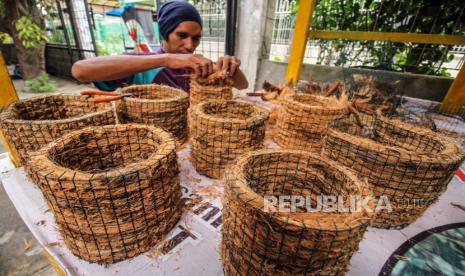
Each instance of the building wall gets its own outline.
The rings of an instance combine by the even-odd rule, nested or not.
[[[266,8],[268,4],[268,0],[239,0],[237,15],[236,42],[236,48],[235,53],[241,60],[241,68],[249,82],[249,88],[247,91],[253,90],[254,84],[257,74],[258,67],[261,54],[261,49],[263,41],[263,36],[266,20]]]

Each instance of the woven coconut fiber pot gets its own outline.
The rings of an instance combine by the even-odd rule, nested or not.
[[[393,210],[382,208],[373,221],[373,226],[381,228],[401,228],[413,222],[424,213],[427,208],[436,201],[441,194],[446,190],[448,184],[465,157],[463,150],[454,142],[434,132],[397,120],[391,120],[381,116],[372,117],[363,114],[357,122],[356,116],[352,115],[348,118],[336,120],[330,124],[322,152],[323,156],[334,160],[356,171],[361,179],[366,177],[375,197],[383,196],[384,206],[387,198]]]
[[[177,223],[182,213],[182,205],[174,138],[167,132],[152,126],[129,124],[123,125],[85,128],[68,134],[33,154],[27,167],[29,177],[38,185],[53,213],[64,242],[73,254],[87,261],[107,264],[125,260],[147,251],[159,242]]]
[[[37,150],[56,139],[71,131],[81,129],[88,126],[96,126],[114,124],[115,118],[110,104],[101,104],[97,105],[90,102],[87,97],[78,96],[63,94],[55,94],[53,95],[41,96],[19,101],[12,104],[0,115],[0,123],[7,139],[12,145],[17,153],[21,163],[25,165],[29,154]]]
[[[187,137],[187,110],[189,106],[189,97],[187,93],[181,90],[167,86],[154,84],[148,85],[135,85],[124,88],[119,91],[123,94],[129,93],[134,95],[131,97],[126,97],[118,103],[117,110],[122,123],[134,123],[147,124],[162,128],[167,131],[173,134],[179,144],[184,143]]]
[[[207,101],[191,107],[189,114],[189,123],[192,149],[191,151],[192,163],[198,172],[213,178],[222,178],[224,173],[224,169],[237,157],[245,152],[262,148],[265,134],[265,122],[269,116],[269,111],[256,104],[237,101]]]
[[[226,76],[223,72],[219,71],[205,78],[196,78],[192,77],[190,84],[190,105],[193,106],[201,102],[209,100],[231,100],[233,97],[232,89],[233,83],[232,79],[228,76]]]
[[[354,208],[352,212],[338,212],[327,209],[318,212],[316,195],[339,196],[344,198],[343,206],[348,208],[349,196],[370,197],[371,193],[365,183],[361,182],[350,170],[333,161],[327,160],[307,152],[296,150],[276,149],[250,152],[243,155],[225,173],[225,190],[223,200],[223,220],[221,252],[225,275],[343,275],[352,256],[356,251],[373,214],[365,208]],[[276,209],[276,212],[266,208],[265,200],[278,209],[279,199],[276,198],[276,205],[265,196],[299,196],[311,198],[312,207],[317,210],[309,212],[304,202],[293,211]],[[368,207],[373,209],[375,201],[368,199]]]
[[[329,122],[333,119],[348,115],[347,100],[338,100],[334,97],[326,97],[317,95],[305,94],[296,94],[284,98],[281,102],[280,112],[278,115],[276,126],[277,131],[274,137],[274,141],[283,148],[298,149],[310,151],[318,153],[321,149],[322,137]]]

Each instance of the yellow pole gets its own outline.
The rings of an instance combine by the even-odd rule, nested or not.
[[[3,109],[11,103],[16,101],[19,99],[17,95],[16,91],[9,75],[9,73],[2,54],[0,54],[0,108]],[[15,150],[7,140],[4,135],[3,131],[0,131],[0,139],[8,151],[11,159],[15,166],[20,166],[19,159]]]
[[[9,75],[9,73],[2,54],[1,56],[0,54],[0,90],[1,88],[0,97],[0,108],[3,108],[9,105],[9,104],[18,100],[18,97],[16,91]]]
[[[457,113],[461,110],[465,103],[465,65],[462,65],[461,69],[458,74],[448,91],[447,95],[445,97],[441,106],[441,111],[452,113]]]
[[[291,49],[290,57],[287,70],[286,81],[296,83],[299,78],[301,70],[306,47],[307,41],[307,36],[311,26],[312,17],[316,0],[301,0],[300,3],[295,26],[294,31],[292,44]]]
[[[336,39],[359,40],[382,41],[386,41],[410,43],[429,44],[452,45],[465,45],[465,36],[461,35],[452,35],[430,34],[409,33],[387,32],[371,32],[349,31],[334,31],[312,30],[308,34],[308,39],[320,39],[329,40]]]

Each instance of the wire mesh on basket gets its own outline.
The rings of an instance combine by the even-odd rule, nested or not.
[[[395,113],[396,109],[404,102],[403,93],[399,88],[399,80],[391,75],[386,76],[386,72],[373,70],[363,73],[354,73],[353,69],[342,67],[341,70],[342,76],[342,80],[337,80],[331,83],[327,82],[318,82],[311,80],[300,80],[296,86],[297,91],[304,93],[320,95],[324,96],[333,95],[339,97],[343,94],[346,94],[356,109],[367,114],[373,114],[380,109],[384,115],[389,115]]]
[[[357,110],[369,114],[373,114],[381,112],[384,116],[420,126],[442,134],[455,140],[464,146],[465,144],[465,110],[452,114],[441,110],[441,103],[435,101],[410,97],[404,95],[406,91],[401,90],[400,83],[398,76],[381,71],[371,70],[369,75],[357,74],[353,74],[350,68],[342,68],[342,70],[346,86],[350,88],[349,93],[354,106]]]
[[[231,78],[220,71],[219,71],[210,75],[206,78],[197,78],[191,77],[190,90],[190,105],[193,106],[201,102],[209,100],[231,100],[233,97],[232,88],[233,82]]]
[[[89,126],[107,125],[115,123],[115,118],[110,104],[104,104],[96,105],[88,101],[86,97],[63,94],[55,94],[53,95],[41,96],[19,101],[12,104],[0,115],[0,123],[6,137],[11,143],[18,154],[21,162],[24,165],[30,153],[37,150],[56,139],[61,137],[66,133]]]
[[[192,163],[198,172],[213,178],[219,178],[223,177],[224,169],[228,165],[237,157],[245,152],[258,149],[262,147],[265,134],[265,122],[269,116],[269,111],[256,104],[238,101],[207,101],[191,107],[189,114],[189,122],[192,152],[191,150]]]
[[[453,141],[429,130],[397,120],[391,120],[379,115],[374,117],[362,114],[358,118],[352,114],[350,117],[333,121],[329,126],[322,151],[322,156],[335,160],[341,164],[356,171],[360,177],[367,178],[370,187],[376,197],[384,196],[392,209],[382,208],[373,221],[373,226],[381,228],[401,228],[415,221],[446,190],[448,184],[465,157],[463,150]]]
[[[322,134],[327,125],[332,119],[344,116],[348,113],[348,101],[343,99],[338,100],[334,97],[326,97],[318,95],[304,94],[298,94],[286,97],[281,100],[280,112],[278,114],[276,126],[277,131],[274,137],[274,141],[283,148],[300,149],[316,152],[320,152],[322,138]]]
[[[281,204],[278,198],[272,204],[268,197],[291,196],[300,196],[311,200],[312,207],[317,206],[316,197],[322,195],[342,197],[347,205],[349,196],[370,197],[371,193],[366,185],[359,180],[353,172],[339,164],[308,152],[297,150],[278,149],[274,150],[259,150],[245,154],[239,158],[228,169],[225,175],[225,191],[223,199],[223,220],[221,252],[225,275],[343,275],[352,255],[358,250],[358,246],[374,213],[362,208],[356,208],[349,212],[322,210],[310,211],[301,205],[293,211],[278,209]],[[273,205],[277,212],[265,209],[266,204]],[[375,201],[367,199],[368,207],[373,209]]]
[[[437,104],[433,109],[432,107],[426,115],[433,120],[434,124],[431,125],[431,129],[446,136],[455,140],[465,149],[465,111],[463,110],[456,114],[451,114],[440,110]]]
[[[453,114],[440,110],[440,103],[432,101],[424,100],[414,98],[404,97],[405,100],[399,108],[397,108],[397,112],[390,114],[390,118],[402,120],[402,121],[420,126],[435,132],[439,133],[455,140],[463,147],[465,147],[465,111],[463,111]]]
[[[148,85],[134,85],[121,89],[122,94],[131,93],[133,97],[126,97],[118,103],[117,110],[122,123],[136,123],[149,124],[155,126],[160,127],[173,134],[177,140],[178,144],[184,143],[187,137],[187,110],[189,106],[189,97],[187,93],[179,89],[161,85],[153,84]]]
[[[163,238],[177,223],[182,213],[181,193],[174,138],[167,132],[152,126],[129,124],[98,127],[90,127],[70,133],[50,144],[31,156],[27,169],[28,175],[40,188],[55,217],[60,232],[67,246],[73,254],[87,261],[101,263],[113,263],[127,259],[147,251]]]

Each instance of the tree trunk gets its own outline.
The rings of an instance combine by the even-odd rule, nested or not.
[[[38,77],[42,73],[41,58],[40,58],[43,47],[33,48],[25,48],[22,43],[18,36],[16,31],[12,36],[16,49],[17,59],[18,57],[18,62],[22,72],[22,79],[27,80],[32,79]]]
[[[7,12],[0,22],[0,24],[4,24],[15,45],[19,66],[22,71],[22,76],[24,80],[32,79],[37,77],[42,73],[43,67],[44,48],[43,46],[35,48],[25,48],[18,35],[18,32],[15,27],[15,22],[22,16],[30,16],[40,27],[44,28],[44,23],[40,16],[40,12],[36,6],[28,6],[28,1],[23,0],[17,1],[8,0],[4,2],[4,7]]]

